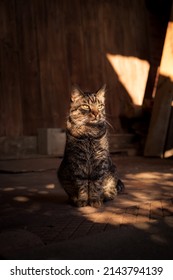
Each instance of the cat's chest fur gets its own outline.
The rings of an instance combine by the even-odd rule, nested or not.
[[[108,144],[107,135],[105,135],[100,138],[101,139],[96,139],[89,137],[84,138],[86,139],[76,139],[71,136],[68,136],[67,139],[66,148],[67,148],[66,152],[67,156],[73,157],[75,159],[73,160],[81,159],[85,159],[92,162],[92,161],[97,159],[102,158],[102,159],[108,156]]]
[[[77,139],[69,135],[67,135],[67,140],[64,161],[64,163],[69,166],[70,171],[71,169],[71,173],[75,176],[80,173],[81,178],[88,179],[93,179],[100,175],[101,173],[106,172],[109,168],[110,159],[109,155],[108,146],[107,136],[106,134],[99,139],[94,139],[89,137],[84,139]]]

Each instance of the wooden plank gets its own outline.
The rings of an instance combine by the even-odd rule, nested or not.
[[[67,108],[70,99],[69,96],[70,92],[69,87],[69,81],[68,70],[65,46],[65,41],[64,34],[65,30],[64,23],[64,15],[66,15],[64,8],[64,1],[50,0],[52,1],[34,1],[35,12],[37,29],[38,47],[38,51],[40,74],[40,82],[42,103],[42,107],[44,119],[43,120],[42,127],[64,127],[65,123]]]
[[[104,72],[105,76],[104,79],[107,85],[107,104],[106,102],[107,108],[108,118],[110,122],[114,129],[113,133],[122,133],[122,128],[121,123],[119,117],[121,109],[122,97],[128,98],[128,94],[122,85],[119,81],[118,76],[115,70],[114,70],[107,57],[108,54],[116,54],[120,52],[121,46],[123,44],[123,40],[122,21],[120,20],[121,14],[121,5],[120,1],[110,1],[104,1],[101,6],[101,16],[99,24],[102,31],[102,38],[104,62]],[[119,33],[119,38],[117,41],[118,35]]]
[[[169,122],[171,111],[171,105],[173,97],[173,87],[172,83],[168,77],[160,76],[159,78],[157,90],[153,108],[151,120],[146,143],[145,148],[144,155],[147,156],[155,156],[162,157],[163,155],[164,149],[167,133]]]
[[[70,81],[70,84],[78,84],[84,90],[86,86],[90,86],[88,84],[88,80],[86,70],[86,60],[84,46],[84,36],[82,26],[82,18],[81,7],[84,3],[84,1],[82,1],[74,0],[73,2],[69,0],[65,0],[65,7],[64,11],[65,17],[65,22],[64,20],[65,28],[64,30],[65,34],[65,46],[68,64],[67,64]],[[87,20],[86,17],[85,20]]]
[[[22,132],[22,116],[21,103],[20,80],[19,66],[18,55],[18,47],[16,26],[15,13],[15,1],[13,0],[8,2],[6,1],[0,1],[0,136],[19,136]]]
[[[172,157],[173,155],[173,102],[172,104],[170,116],[170,118],[168,130],[167,134],[166,141],[164,149],[164,158]]]
[[[87,82],[86,86],[91,90],[96,90],[100,88],[105,82],[104,77],[104,62],[103,43],[103,39],[102,30],[100,24],[102,20],[102,6],[99,1],[92,1],[92,10],[91,7],[91,1],[83,1],[81,6],[82,18],[82,32],[83,36],[84,54],[85,52],[84,59],[84,66],[86,69],[86,73],[87,73],[86,77],[82,83],[83,84]]]
[[[173,98],[173,51],[172,53],[173,45],[173,40],[172,42],[173,34],[173,5],[172,7],[170,21],[168,24],[165,41],[162,56],[160,70],[160,75],[158,80],[158,84],[151,118],[148,134],[144,152],[144,156],[155,156],[164,157],[164,152],[165,144],[168,133],[168,129],[170,120],[171,113],[171,109]],[[173,141],[173,133],[169,133],[169,137],[172,138],[168,141]]]
[[[38,60],[37,45],[36,30],[34,14],[33,9],[33,0],[29,1],[18,0],[16,3],[16,11],[17,29],[19,49],[20,71],[22,98],[23,120],[23,135],[34,135],[37,131],[37,127],[41,126],[42,116],[42,108],[41,104],[40,83],[39,71]]]

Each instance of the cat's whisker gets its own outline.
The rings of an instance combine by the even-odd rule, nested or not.
[[[114,127],[106,120],[105,121],[112,130],[115,131]]]

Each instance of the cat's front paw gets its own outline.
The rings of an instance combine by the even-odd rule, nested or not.
[[[102,206],[103,202],[104,201],[97,199],[99,200],[95,199],[91,199],[90,201],[89,199],[89,203],[91,207],[98,208]]]

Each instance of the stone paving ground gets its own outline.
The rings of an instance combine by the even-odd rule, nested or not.
[[[51,158],[41,158],[22,160],[16,160],[0,161],[0,259],[173,259],[173,160],[152,159],[137,157],[113,156],[113,160],[117,165],[120,175],[126,186],[126,190],[124,194],[120,195],[113,201],[105,203],[101,208],[93,208],[88,206],[83,208],[76,208],[68,204],[67,196],[59,184],[56,177],[56,171],[60,163],[61,159]]]

